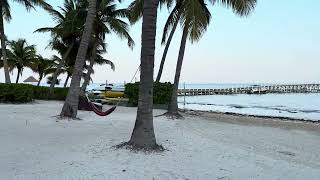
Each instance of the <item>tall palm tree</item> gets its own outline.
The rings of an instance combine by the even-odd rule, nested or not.
[[[37,86],[39,86],[42,79],[52,72],[52,69],[55,64],[54,61],[43,57],[40,55],[38,55],[30,64],[30,68],[35,72],[39,74],[39,80]]]
[[[9,69],[7,60],[6,47],[6,43],[4,29],[4,19],[8,21],[10,21],[11,20],[10,3],[15,1],[16,2],[23,5],[28,11],[35,8],[34,6],[40,6],[44,8],[50,8],[51,6],[44,1],[46,0],[1,0],[0,3],[0,16],[1,14],[0,23],[0,34],[2,54],[3,64],[4,68],[5,78],[6,83],[11,83],[9,72]]]
[[[172,20],[169,20],[169,24],[173,25],[179,21],[181,22],[183,31],[180,46],[178,58],[176,67],[176,71],[174,81],[174,86],[170,102],[168,106],[168,110],[167,115],[175,118],[179,118],[181,116],[178,112],[177,93],[183,61],[187,39],[190,39],[191,43],[199,41],[202,36],[206,30],[209,24],[211,15],[205,3],[205,0],[181,0],[180,7],[175,10]],[[235,13],[241,16],[247,16],[254,8],[256,4],[256,0],[211,0],[210,3],[219,3],[225,6],[232,8]]]
[[[91,73],[93,72],[93,65],[95,64],[95,60],[98,60],[102,58],[96,58],[97,53],[95,52],[99,51],[100,53],[105,52],[105,46],[104,42],[106,34],[114,33],[122,39],[126,39],[129,47],[133,49],[134,42],[128,32],[129,26],[126,22],[120,18],[129,18],[129,11],[126,9],[117,9],[116,6],[115,0],[97,0],[97,9],[93,32],[92,43],[91,53],[90,61],[87,74],[86,75],[85,80],[83,84],[81,89],[83,94],[89,82]],[[100,61],[100,62],[109,64],[114,67],[111,61],[104,60],[106,61]],[[87,7],[86,3],[83,3],[84,7]],[[100,50],[96,50],[99,48],[100,46]]]
[[[180,9],[181,3],[181,1],[177,1],[177,3],[170,14],[164,27],[162,39],[161,43],[163,44],[161,45],[165,44],[165,46],[161,60],[158,72],[156,79],[156,82],[160,82],[160,81],[162,74],[164,65],[169,48],[174,34],[178,25],[178,21],[179,22],[176,18],[179,18],[179,16],[175,14],[175,13],[179,7]],[[171,20],[172,21],[175,20],[174,24],[173,25],[169,36],[167,41],[166,43],[166,38],[168,30],[170,27],[169,25]]]
[[[24,67],[30,67],[32,61],[33,61],[37,58],[36,55],[35,45],[28,45],[25,39],[19,39],[16,41],[10,41],[9,43],[9,47],[10,51],[8,51],[8,58],[9,70],[12,71],[16,68],[17,68],[17,74],[16,83],[18,83],[20,75],[21,77],[24,69]]]
[[[144,0],[135,0],[129,5],[128,9],[130,12],[130,22],[133,24],[137,22],[141,18],[143,14]],[[159,0],[160,8],[165,5],[167,6],[167,9],[171,9],[170,8],[175,0]],[[164,60],[167,53],[169,46],[168,47],[166,46],[162,60],[163,58]],[[172,32],[170,36],[171,38],[168,39],[168,42],[171,41],[173,34]],[[162,67],[163,69],[164,61],[165,60],[160,61],[162,62],[160,68]],[[158,74],[156,82],[159,82],[158,77],[159,77],[162,75],[159,76],[159,73]],[[163,73],[162,72],[162,69],[161,72],[159,69],[159,72]],[[176,27],[172,29],[174,29],[177,27],[175,26]]]
[[[178,26],[178,21],[173,21],[176,23],[173,23],[170,27],[170,22],[171,24],[174,19],[175,18],[180,18],[178,17],[172,17],[177,8],[179,8],[179,3],[183,2],[183,0],[177,0],[175,8],[171,11],[171,13],[168,18],[165,26],[163,32],[162,40],[161,44],[165,44],[165,48],[163,52],[162,58],[160,64],[159,70],[157,75],[156,82],[159,82],[161,78],[163,70],[164,65],[168,51],[169,48],[171,43],[172,38],[176,30],[177,24]],[[219,3],[225,6],[230,7],[232,8],[235,13],[240,15],[241,16],[248,14],[251,10],[250,8],[254,8],[255,4],[256,4],[256,0],[208,0],[211,4]],[[169,36],[166,43],[166,40],[167,34],[170,28],[172,28]],[[248,6],[251,6],[249,9]]]
[[[95,19],[96,13],[96,0],[88,0],[89,4],[88,11],[85,23],[85,25],[81,40],[80,47],[79,47],[76,59],[73,73],[71,83],[65,103],[60,114],[63,117],[67,117],[76,118],[77,114],[79,97],[80,89],[80,82],[82,74],[88,48],[92,35],[93,24]]]
[[[65,0],[63,7],[59,7],[60,11],[56,10],[52,8],[46,8],[47,11],[57,23],[54,27],[46,27],[37,29],[35,32],[51,32],[52,40],[49,45],[52,49],[56,50],[60,53],[62,57],[62,61],[60,61],[53,75],[52,74],[53,81],[58,77],[60,69],[62,68],[74,46],[78,45],[80,40],[83,28],[84,21],[83,19],[85,18],[84,13],[81,9],[77,0]],[[50,86],[50,92],[52,93],[55,85],[53,82]]]
[[[156,141],[153,124],[153,80],[154,64],[155,42],[156,33],[157,11],[159,0],[148,0],[143,3],[143,9],[142,32],[141,61],[140,85],[139,86],[139,99],[138,104],[137,115],[135,125],[130,139],[128,144],[134,147],[134,148],[150,150],[159,148]]]

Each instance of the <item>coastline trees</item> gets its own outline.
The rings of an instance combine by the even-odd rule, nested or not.
[[[54,61],[43,57],[41,55],[37,55],[37,57],[30,63],[30,67],[34,73],[35,72],[38,73],[39,77],[38,83],[37,86],[39,86],[42,79],[46,77],[46,75],[50,74],[51,70],[51,69],[54,65]]]
[[[6,40],[4,28],[4,19],[8,21],[10,21],[12,17],[11,16],[10,7],[10,3],[14,1],[10,0],[1,0],[0,3],[0,16],[1,14],[0,23],[0,36],[1,44],[2,58],[5,76],[5,82],[7,83],[11,83],[9,72],[8,62],[7,61],[6,44]],[[28,11],[35,8],[34,6],[39,6],[45,8],[50,8],[51,6],[44,0],[17,0],[13,2],[15,2],[16,2],[24,6]]]
[[[7,52],[8,52],[8,59],[9,71],[13,71],[16,67],[17,72],[16,83],[20,82],[19,81],[19,79],[22,75],[25,66],[26,67],[30,67],[32,62],[37,58],[36,54],[35,45],[28,45],[25,39],[19,39],[16,41],[9,41],[8,45],[9,49]]]
[[[174,82],[174,86],[170,103],[169,103],[167,115],[173,118],[178,118],[182,116],[178,112],[177,93],[182,66],[185,50],[187,39],[189,38],[192,43],[200,40],[201,37],[205,32],[209,24],[211,15],[209,11],[206,6],[205,0],[181,0],[181,5],[177,8],[172,11],[173,15],[167,22],[165,29],[169,29],[168,26],[174,26],[177,21],[180,21],[182,26],[183,31],[180,46],[175,75]],[[215,1],[208,1],[213,4],[218,3],[232,9],[237,15],[242,16],[247,16],[252,12],[255,7],[257,0],[217,0]],[[164,34],[168,34],[165,31]]]
[[[35,32],[42,32],[40,33],[50,32],[52,39],[49,45],[52,49],[58,51],[61,56],[62,61],[60,61],[56,68],[56,71],[53,73],[52,78],[53,82],[57,79],[60,71],[70,56],[70,54],[73,50],[77,51],[79,46],[84,22],[84,11],[81,11],[78,1],[74,0],[65,0],[63,7],[59,7],[60,11],[53,8],[46,8],[46,11],[50,14],[57,24],[53,27],[45,27],[37,29]],[[50,87],[50,91],[52,94],[53,90],[55,83],[51,83]]]

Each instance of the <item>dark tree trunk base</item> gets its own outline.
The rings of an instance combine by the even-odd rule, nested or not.
[[[165,116],[170,119],[174,119],[172,120],[177,119],[184,119],[184,117],[178,112],[169,112],[169,111],[161,115],[158,116]]]
[[[78,118],[72,118],[64,116],[58,115],[54,116],[51,117],[55,117],[57,119],[56,122],[59,122],[61,120],[70,120],[68,121],[74,120],[81,121],[84,119]]]
[[[75,112],[73,107],[71,107],[73,106],[67,103],[65,103],[63,107],[62,111],[60,115],[62,118],[76,118],[76,113],[78,112]]]
[[[143,152],[148,153],[157,152],[161,152],[165,151],[164,147],[161,145],[156,144],[153,146],[148,147],[142,146],[137,145],[129,141],[130,142],[124,142],[118,145],[114,146],[117,149],[127,149],[134,152]]]

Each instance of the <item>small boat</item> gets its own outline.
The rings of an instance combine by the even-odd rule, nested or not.
[[[101,84],[101,85],[93,89],[95,91],[100,91],[105,98],[123,98],[124,96],[124,92],[125,88],[124,85],[120,85],[106,84]]]

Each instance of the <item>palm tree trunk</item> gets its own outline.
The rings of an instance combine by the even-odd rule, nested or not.
[[[57,80],[59,73],[59,72],[64,64],[66,60],[66,59],[71,51],[74,45],[74,41],[69,47],[65,53],[64,54],[55,71],[53,75],[52,76],[52,82],[54,82],[50,84],[50,94],[54,93],[53,92],[53,88],[55,87],[56,83],[55,83]]]
[[[37,85],[38,86],[39,86],[41,81],[43,77],[43,75],[41,74],[39,75],[39,79]]]
[[[21,72],[21,71],[18,67],[17,71],[16,84],[18,83]]]
[[[70,77],[70,75],[68,74],[64,84],[64,88],[66,88],[68,81]]]
[[[134,147],[139,149],[141,148],[146,150],[155,149],[159,147],[156,142],[153,124],[153,82],[154,64],[155,42],[156,33],[157,11],[159,0],[149,0],[144,2],[143,16],[142,29],[142,35],[141,58],[141,71],[140,75],[139,96],[137,115],[135,124],[130,141],[129,140],[128,144]]]
[[[76,118],[77,114],[79,97],[80,89],[80,84],[81,78],[83,71],[83,66],[85,62],[85,58],[87,53],[89,43],[92,36],[93,23],[96,15],[96,0],[89,0],[88,14],[87,14],[85,26],[82,36],[81,42],[78,51],[74,67],[71,83],[65,103],[60,114],[61,116],[66,117]]]
[[[172,92],[171,100],[168,107],[168,115],[178,118],[182,116],[178,113],[177,93],[180,77],[182,66],[185,50],[188,33],[188,27],[184,27],[184,28],[181,41],[178,58],[175,75],[173,91]]]
[[[88,71],[84,79],[84,83],[82,85],[81,89],[81,93],[84,94],[88,85],[89,84],[91,75],[93,71],[93,67],[96,57],[97,48],[98,44],[96,40],[95,41],[93,47],[92,54],[90,60],[90,64],[88,68]]]
[[[161,78],[163,70],[164,65],[166,58],[169,47],[171,43],[172,38],[175,32],[176,28],[178,24],[178,20],[177,23],[176,21],[171,31],[166,44],[163,54],[160,65],[156,80],[156,82],[159,82]]]
[[[0,31],[1,41],[1,45],[2,55],[3,63],[5,78],[5,82],[7,83],[11,83],[9,72],[8,64],[7,60],[6,47],[5,38],[4,29],[3,12],[3,8],[2,10],[3,4],[2,6],[3,1],[1,0],[0,5],[0,16],[1,14],[0,23]]]

